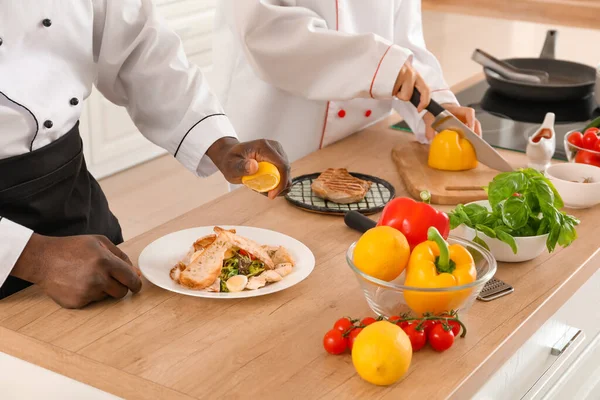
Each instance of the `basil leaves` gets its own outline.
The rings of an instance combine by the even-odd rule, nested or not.
[[[459,205],[449,214],[451,230],[463,224],[477,231],[474,242],[485,245],[478,234],[482,233],[492,238],[496,238],[508,244],[516,255],[518,249],[514,237],[521,237],[548,234],[546,245],[549,252],[553,252],[557,244],[563,247],[570,245],[577,237],[576,227],[579,223],[578,219],[559,210],[565,205],[560,196],[551,182],[541,173],[533,169],[525,169],[517,171],[502,173],[494,178],[486,189],[491,207],[491,211],[479,204]]]

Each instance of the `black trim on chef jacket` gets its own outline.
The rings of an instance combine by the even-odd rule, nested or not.
[[[7,95],[4,92],[0,91],[0,95],[1,94],[5,97],[11,102],[23,108],[33,117],[36,124],[36,131],[32,140],[30,144],[30,151],[33,151],[33,144],[36,138],[39,131],[39,123],[36,117],[31,110],[22,104],[19,103],[12,99]]]
[[[83,146],[77,123],[69,132],[44,147],[16,156],[0,160],[0,215],[41,235],[58,237],[89,234],[104,235],[116,245],[124,241],[117,218],[110,211],[107,200],[99,185],[87,169],[83,153]],[[25,288],[32,284],[10,275],[0,288],[0,299]]]
[[[223,113],[214,113],[216,114],[211,114],[207,116],[206,116],[194,124],[186,133],[183,137],[178,146],[174,154],[174,157],[177,157],[178,152],[183,142],[189,133],[199,124],[205,120],[211,117],[218,116],[225,116],[225,114]]]

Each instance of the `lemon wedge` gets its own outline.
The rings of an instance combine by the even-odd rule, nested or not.
[[[257,192],[261,193],[270,191],[276,188],[280,182],[280,174],[277,168],[272,164],[268,162],[258,162],[258,170],[256,174],[242,177],[242,183],[249,188]]]

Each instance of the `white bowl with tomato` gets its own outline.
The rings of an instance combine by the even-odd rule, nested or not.
[[[580,131],[570,131],[565,135],[564,146],[568,161],[571,162],[592,165],[600,168],[600,129],[597,127],[589,127],[582,132]]]

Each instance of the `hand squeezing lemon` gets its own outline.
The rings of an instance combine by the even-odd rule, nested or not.
[[[268,192],[277,188],[280,182],[280,173],[276,166],[268,162],[258,162],[258,171],[252,175],[242,177],[242,183],[249,188],[260,193]]]

